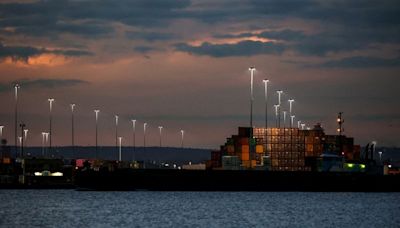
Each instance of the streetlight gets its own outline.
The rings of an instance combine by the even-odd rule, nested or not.
[[[136,120],[134,119],[131,120],[132,124],[132,141],[133,149],[132,158],[134,161],[135,146],[135,133],[136,129],[135,131],[136,125]]]
[[[22,130],[24,131],[24,141],[25,143],[24,144],[26,148],[26,152],[27,154],[28,146],[27,141],[28,131],[30,130],[27,129]]]
[[[384,152],[380,151],[377,153],[379,153],[380,163],[382,163],[382,153]]]
[[[297,122],[297,128],[301,129],[300,128],[301,122],[300,120],[298,121]]]
[[[250,87],[250,126],[252,129],[253,125],[253,102],[254,98],[253,93],[253,83],[254,71],[257,70],[253,66],[249,68],[250,74],[251,74]]]
[[[45,135],[45,140],[47,146],[49,139],[49,132],[46,132]],[[47,150],[47,149],[46,148],[46,150]]]
[[[184,143],[183,145],[184,139],[184,135],[185,131],[184,130],[180,130],[181,134],[181,148],[183,148],[183,147]]]
[[[266,147],[265,147],[267,151],[267,145],[268,131],[267,133],[268,125],[268,85],[269,81],[268,79],[264,79],[263,81],[264,85],[265,99],[265,143]]]
[[[49,143],[50,148],[49,148],[51,153],[52,147],[52,105],[55,100],[53,98],[49,98],[48,100],[49,104],[49,129],[50,145]]]
[[[14,85],[15,93],[15,119],[14,117],[15,123],[15,142],[14,146],[15,144],[15,150],[17,154],[17,148],[18,132],[17,134],[18,128],[18,91],[20,87],[20,86],[18,83]]]
[[[303,123],[301,123],[301,130],[304,130],[305,126],[305,124]]]
[[[279,106],[277,103],[275,106],[274,104],[275,111],[276,123],[276,127],[278,127],[278,112]]]
[[[147,123],[144,123],[143,125],[144,129],[143,127],[144,131],[144,151],[146,148],[146,131]]]
[[[163,127],[161,126],[157,127],[159,128],[159,142],[161,148],[162,146],[162,131]]]
[[[119,145],[119,160],[121,163],[122,159],[122,137],[118,137]]]
[[[19,136],[18,139],[21,152],[21,158],[23,155],[23,150],[22,152],[23,144],[23,137],[21,136]]]
[[[283,125],[284,129],[286,125],[286,115],[287,111],[283,111]]]
[[[115,144],[117,149],[118,147],[118,124],[119,116],[117,115],[115,115],[115,141],[116,139]]]
[[[290,99],[288,100],[289,104],[289,114],[292,115],[292,104],[294,101],[294,99]]]
[[[25,133],[24,128],[27,126],[23,123],[20,124],[21,130],[21,137],[19,137],[21,149],[21,154],[20,154],[22,158],[24,155],[24,150],[23,152],[24,144],[24,139],[23,135],[24,137],[24,131]]]
[[[71,111],[71,135],[72,151],[72,156],[75,157],[75,149],[74,132],[74,109],[76,105],[73,102],[71,105],[70,103]]]
[[[293,128],[293,126],[295,115],[291,115],[290,117],[291,119],[291,123],[290,128]]]
[[[4,137],[3,136],[3,130],[4,126],[0,126],[0,138]]]
[[[42,157],[44,157],[44,149],[46,134],[46,132],[42,132],[41,135],[42,133]]]
[[[100,110],[94,110],[95,114],[95,121],[96,125],[95,136],[95,144],[96,156],[96,160],[98,157],[98,118]]]
[[[281,104],[281,94],[284,92],[281,90],[277,90],[279,91],[276,91],[278,95],[278,106],[279,104],[278,109],[278,125],[280,129],[280,114],[281,110],[280,112],[281,106],[280,108]]]

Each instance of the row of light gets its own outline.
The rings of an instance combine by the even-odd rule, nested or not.
[[[287,111],[282,111],[281,110],[282,105],[281,100],[281,98],[283,91],[281,90],[276,91],[276,92],[278,96],[278,103],[273,106],[275,110],[276,123],[277,127],[280,127],[280,113],[283,112],[283,116],[284,126],[285,128]],[[252,128],[253,124],[252,118],[253,112],[253,104],[252,104],[254,99],[253,92],[253,83],[254,73],[256,69],[255,67],[250,67],[249,69],[251,77],[250,88],[250,100],[251,104],[250,109],[250,125]],[[266,124],[267,126],[267,121],[268,99],[268,83],[271,81],[268,79],[263,79],[262,81],[264,85],[265,91],[266,113]],[[293,126],[295,115],[292,115],[292,107],[293,103],[295,100],[291,98],[292,99],[288,99],[289,105],[289,114],[291,121],[290,127],[294,127]],[[297,127],[302,129],[303,130],[305,129],[310,130],[309,126],[306,129],[306,124],[301,122],[299,119],[297,122]]]
[[[23,129],[24,135],[23,137],[17,135],[18,108],[18,91],[20,87],[19,83],[14,85],[15,93],[15,146],[17,146],[17,139],[22,146],[22,140],[26,140],[28,133],[29,129]],[[49,118],[50,122],[49,132],[42,132],[42,147],[50,141],[50,149],[52,145],[51,135],[52,137],[52,116],[53,102],[55,102],[55,98],[49,98],[47,101],[49,102],[49,106],[50,114]],[[75,103],[70,104],[72,116],[72,146],[74,146],[74,113],[76,105]],[[123,137],[118,136],[118,124],[119,116],[115,115],[116,139],[116,145],[118,141],[120,148]],[[100,110],[94,110],[95,115],[96,127],[96,149],[98,142],[97,136],[98,128],[98,122]],[[133,138],[133,146],[135,146],[136,120],[131,118],[130,122],[132,122]],[[143,123],[144,141],[144,148],[146,145],[146,133],[147,123]],[[158,126],[159,132],[160,141],[159,145],[162,146],[162,134],[163,126]],[[181,147],[183,147],[184,133],[186,132],[182,129],[180,130],[181,136]],[[5,127],[4,125],[0,125],[0,138],[4,137],[3,136],[3,131]]]

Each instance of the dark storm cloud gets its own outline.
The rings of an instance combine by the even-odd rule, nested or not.
[[[157,26],[161,26],[169,23],[169,20],[180,17],[179,9],[182,9],[190,5],[190,1],[186,0],[157,0],[153,1],[141,0],[134,1],[124,0],[115,1],[99,0],[76,1],[60,0],[52,1],[40,1],[29,3],[8,3],[0,4],[0,27],[11,27],[15,28],[14,33],[36,36],[56,35],[60,33],[69,33],[82,36],[99,37],[112,33],[114,31],[109,24],[111,22],[120,22],[128,25],[132,25],[142,27]]]
[[[386,67],[384,68],[391,67],[400,67],[400,58],[393,58],[391,59],[385,58],[369,57],[361,56],[357,56],[353,57],[345,58],[338,60],[334,60],[325,62],[318,66],[328,68],[365,68]]]
[[[75,79],[53,79],[50,78],[46,79],[41,79],[31,80],[25,79],[18,81],[10,83],[0,83],[0,92],[11,91],[12,91],[13,86],[17,83],[22,87],[24,87],[24,89],[37,88],[52,88],[69,87],[84,84],[88,84],[89,82],[83,80]]]
[[[126,32],[126,36],[128,39],[139,40],[145,40],[150,42],[159,41],[172,40],[176,38],[176,36],[175,35],[170,33],[152,32],[136,32],[129,31],[131,32]]]
[[[2,34],[20,34],[31,36],[57,37],[61,34],[73,34],[89,38],[99,38],[114,34],[112,23],[117,22],[127,25],[142,28],[146,28],[147,32],[126,32],[127,39],[139,39],[151,42],[156,41],[167,41],[177,39],[172,33],[164,33],[150,30],[163,26],[167,26],[173,21],[179,19],[187,19],[209,23],[226,25],[254,21],[268,21],[272,23],[283,20],[306,20],[321,25],[319,32],[305,34],[302,30],[281,29],[274,31],[266,31],[255,34],[250,32],[236,35],[228,34],[216,34],[215,38],[244,38],[253,35],[265,38],[287,41],[284,46],[285,50],[292,50],[301,55],[312,56],[324,56],[330,53],[345,52],[368,49],[377,44],[398,44],[400,40],[400,5],[397,0],[384,0],[380,1],[364,0],[341,1],[295,0],[281,0],[213,1],[204,3],[186,0],[139,0],[135,1],[125,0],[114,1],[98,0],[75,1],[69,0],[54,0],[52,1],[40,1],[28,3],[6,3],[0,4],[0,27],[10,27],[14,29],[3,30]],[[205,49],[211,49],[223,53],[215,55],[210,52],[212,56],[229,56],[228,51],[219,50],[228,47],[235,48],[231,52],[233,56],[238,56],[237,51],[245,44],[231,45],[212,45],[205,43],[201,49],[182,44],[178,46],[181,51],[189,50],[193,53],[206,54]],[[262,53],[271,53],[262,47],[261,51],[253,50],[254,55]],[[252,43],[245,45],[263,47],[265,45]],[[252,55],[250,51],[246,50],[244,56]],[[272,53],[281,54],[280,50]]]
[[[175,45],[176,50],[191,53],[197,55],[206,55],[214,57],[219,57],[242,56],[250,56],[260,54],[280,54],[284,51],[284,47],[280,44],[277,44],[272,42],[268,42],[254,41],[247,40],[232,44],[213,44],[206,42],[203,43],[199,46],[192,46],[184,43],[180,43]]]
[[[10,58],[14,61],[28,61],[29,57],[33,57],[48,53],[50,54],[61,55],[69,57],[79,56],[92,55],[90,52],[81,50],[61,50],[57,49],[55,50],[51,50],[44,48],[39,48],[27,46],[7,46],[0,43],[0,61],[4,59],[9,57]]]

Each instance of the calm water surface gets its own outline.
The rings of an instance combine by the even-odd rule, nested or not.
[[[276,192],[79,192],[72,190],[0,190],[0,227],[7,227],[400,227],[400,193],[328,193]]]

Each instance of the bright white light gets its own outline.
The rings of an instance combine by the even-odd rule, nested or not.
[[[42,173],[40,172],[34,172],[34,175],[37,176],[42,176]]]
[[[48,101],[49,102],[50,112],[52,111],[52,105],[55,100],[54,98],[49,98]]]
[[[278,94],[278,104],[281,105],[281,94],[284,92],[281,90],[276,91]]]
[[[70,105],[72,113],[73,111],[74,113],[74,109],[76,105],[73,103],[71,104]]]
[[[98,109],[94,110],[96,119],[97,122],[98,118],[98,117],[100,110],[96,110]]]
[[[50,176],[63,176],[63,173],[59,172],[55,172],[50,174],[52,175]]]
[[[27,135],[29,130],[28,129],[24,129],[24,140],[28,139],[27,138]]]
[[[279,105],[277,104],[278,105],[274,105],[275,111],[276,116],[278,116],[278,111]]]

